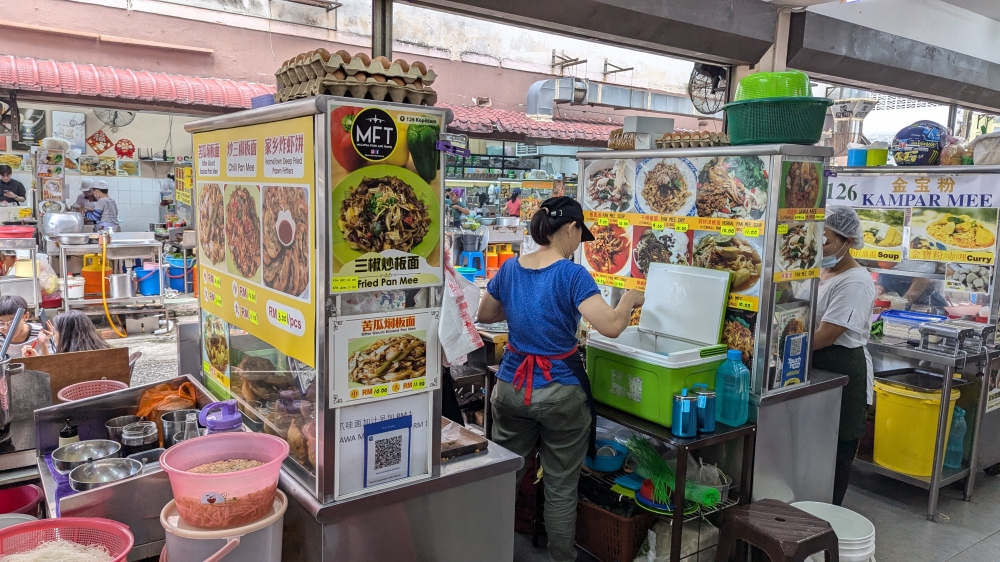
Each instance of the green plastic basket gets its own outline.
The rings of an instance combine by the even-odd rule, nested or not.
[[[821,139],[827,110],[833,103],[830,98],[776,98],[747,100],[730,103],[723,107],[727,116],[729,138],[732,145],[773,144],[796,144],[809,145],[816,144]]]
[[[779,72],[762,72],[751,74],[740,80],[733,101],[742,101],[752,99],[787,97],[808,97],[812,95],[809,77],[806,73],[795,70]]]

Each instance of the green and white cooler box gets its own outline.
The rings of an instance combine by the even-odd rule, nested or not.
[[[731,272],[668,264],[652,264],[647,278],[645,300],[639,326],[628,327],[618,338],[608,338],[591,331],[587,341],[587,369],[596,401],[668,427],[672,424],[673,395],[683,388],[702,382],[714,389],[716,368],[726,359],[727,346],[719,344],[730,285]]]

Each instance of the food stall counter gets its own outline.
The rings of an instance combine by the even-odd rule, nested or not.
[[[508,562],[513,558],[515,473],[524,462],[521,457],[491,442],[485,452],[442,463],[439,476],[342,501],[321,504],[315,500],[311,492],[283,470],[279,486],[291,499],[284,521],[283,561],[309,561],[350,560],[354,562],[393,560],[433,560],[437,562],[460,562],[473,558],[483,562]],[[393,540],[384,540],[387,530],[392,530]]]

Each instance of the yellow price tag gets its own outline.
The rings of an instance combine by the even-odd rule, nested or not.
[[[259,320],[258,313],[255,311],[249,311],[249,320],[255,325],[259,325]]]
[[[626,219],[618,219],[617,224],[620,228],[627,228],[630,224],[628,220]]]
[[[614,279],[612,282],[612,286],[616,288],[624,288],[626,283],[624,279]]]
[[[426,379],[422,378],[417,380],[413,381],[412,385],[412,389],[414,390],[418,390],[422,389],[426,387]]]
[[[743,229],[743,235],[747,237],[759,237],[760,233],[760,227],[748,227]]]
[[[207,374],[211,374],[212,369],[210,364],[206,361],[203,361],[203,372]]]
[[[599,285],[606,285],[607,283],[607,279],[604,275],[594,276],[595,283]]]
[[[736,306],[739,310],[751,311],[753,307],[751,302],[743,300],[736,301]]]
[[[277,322],[283,325],[288,325],[288,316],[287,312],[282,310],[278,310],[276,316]]]
[[[735,226],[730,225],[720,226],[720,234],[728,236],[732,236],[736,234],[736,230]]]
[[[609,224],[609,219],[605,217],[597,218],[597,222],[598,226],[608,226]]]
[[[258,302],[257,301],[257,295],[255,290],[253,289],[248,289],[246,298],[249,302],[254,303]]]
[[[806,216],[807,215],[799,213],[801,214],[795,214],[793,219],[799,221],[806,220]]]
[[[677,232],[684,233],[688,231],[689,227],[687,223],[679,223],[675,224],[674,229]]]
[[[378,397],[387,396],[389,390],[388,386],[380,386],[372,389],[372,396]]]
[[[222,299],[221,295],[217,294],[214,297],[213,303],[217,306],[222,306]]]
[[[349,277],[333,277],[331,280],[331,291],[337,292],[357,290],[359,285],[359,278],[356,276],[351,276]]]
[[[782,235],[787,234],[788,230],[788,225],[786,224],[779,224],[777,228],[777,234]]]
[[[665,229],[665,223],[662,221],[654,221],[651,225],[651,229],[661,231]]]
[[[220,276],[214,274],[213,279],[213,286],[220,288],[222,287],[222,280]]]
[[[814,220],[820,221],[825,219],[825,214],[823,213],[818,213],[814,215]]]

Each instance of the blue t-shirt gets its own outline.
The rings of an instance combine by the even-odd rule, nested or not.
[[[600,292],[592,276],[580,265],[567,260],[561,260],[542,269],[527,269],[520,266],[518,259],[507,260],[487,286],[488,293],[502,304],[508,323],[510,344],[516,349],[525,353],[544,356],[563,355],[577,345],[576,333],[581,316],[578,307],[583,301]],[[525,356],[508,351],[504,355],[497,373],[498,379],[510,383]],[[569,367],[562,360],[552,361],[551,374],[553,381],[563,384],[579,384]],[[541,388],[548,384],[540,368],[535,366],[533,388]]]

